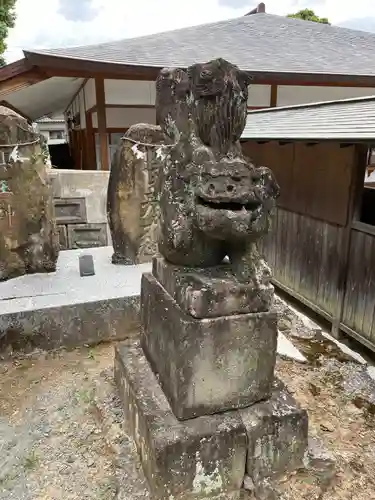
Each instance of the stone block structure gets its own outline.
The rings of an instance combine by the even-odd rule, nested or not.
[[[52,188],[47,174],[49,160],[43,140],[33,130],[28,124],[26,120],[20,117],[7,115],[0,117],[0,151],[2,157],[0,163],[0,281],[2,281],[28,273],[49,272],[55,271],[58,254],[58,236],[55,223],[52,196]]]
[[[279,189],[272,173],[266,167],[256,167],[242,154],[239,140],[245,124],[249,77],[229,62],[220,59],[190,67],[187,72],[177,69],[163,69],[157,81],[157,117],[166,142],[160,158],[159,183],[159,248],[161,256],[154,259],[152,273],[143,274],[141,290],[141,335],[139,344],[121,346],[116,351],[115,376],[129,425],[154,497],[161,500],[240,499],[244,477],[252,478],[256,499],[273,499],[272,481],[279,476],[302,466],[307,447],[308,422],[306,411],[301,409],[284,387],[274,376],[277,342],[277,320],[272,308],[273,288],[270,282],[270,269],[257,251],[257,240],[269,230],[271,214]]]

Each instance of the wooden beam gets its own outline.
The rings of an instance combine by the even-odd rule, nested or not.
[[[273,84],[272,86],[271,84],[270,99],[270,107],[277,107],[277,97],[278,89],[277,85]]]
[[[100,158],[101,170],[109,170],[108,156],[109,152],[108,140],[107,131],[106,112],[105,103],[105,95],[104,78],[95,78],[96,99],[97,109],[97,115],[99,135],[100,149]]]
[[[106,108],[109,109],[113,108],[130,109],[154,109],[155,107],[155,105],[145,104],[144,105],[138,104],[106,104]]]
[[[107,126],[107,130],[108,134],[113,133],[124,133],[130,128],[127,126],[123,126],[125,127],[112,127],[108,128]],[[93,132],[96,133],[98,133],[98,129],[97,128],[93,128]]]
[[[264,109],[268,109],[268,106],[247,106],[247,110],[250,111],[252,111]]]
[[[96,170],[96,154],[95,139],[93,126],[92,121],[92,114],[90,111],[86,111],[86,149],[87,161],[86,165],[88,170]]]

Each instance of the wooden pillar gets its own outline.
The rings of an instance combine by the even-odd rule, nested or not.
[[[109,170],[109,163],[108,159],[109,155],[109,150],[107,132],[106,112],[105,101],[105,97],[104,78],[95,78],[96,98],[96,105],[98,121],[98,128],[100,148],[100,162],[102,170]]]
[[[87,165],[87,169],[92,170],[96,170],[96,155],[95,138],[93,129],[92,118],[92,111],[88,110],[90,111],[86,111],[86,135]]]
[[[271,85],[270,102],[270,107],[277,107],[277,91],[278,89],[277,85],[273,84]]]

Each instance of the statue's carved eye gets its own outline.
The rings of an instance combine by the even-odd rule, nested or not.
[[[211,71],[207,69],[203,69],[200,74],[200,77],[203,79],[208,79],[212,78],[213,74],[212,71]]]

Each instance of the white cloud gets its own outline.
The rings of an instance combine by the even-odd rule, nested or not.
[[[91,0],[91,12],[98,12],[97,16],[87,22],[79,21],[69,21],[62,15],[59,0],[17,0],[17,25],[9,32],[7,57],[8,63],[24,56],[21,49],[31,49],[82,45],[138,36],[241,16],[254,7],[260,0],[248,1],[248,7],[235,7],[219,5],[219,0],[190,0],[186,2],[179,0],[140,0],[130,2],[126,0]],[[327,17],[336,24],[353,17],[352,3],[339,0],[311,0],[310,5],[318,15]],[[306,7],[305,0],[265,0],[267,13],[283,15]],[[360,12],[362,17],[371,16],[373,0],[356,0],[356,16]],[[242,2],[235,2],[236,6]]]

